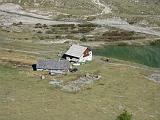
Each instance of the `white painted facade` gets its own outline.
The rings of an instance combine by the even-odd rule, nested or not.
[[[89,61],[92,61],[92,50],[87,47],[76,45],[72,45],[69,49],[64,55],[64,59],[65,59],[71,62],[82,63]]]
[[[90,51],[89,54],[89,56],[83,57],[83,55],[79,58],[78,62],[81,62],[79,63],[83,62],[92,61],[93,57],[92,59],[92,51]]]

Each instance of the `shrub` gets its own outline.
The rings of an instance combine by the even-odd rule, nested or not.
[[[14,23],[11,25],[15,26],[22,25],[24,24],[21,22],[17,22],[19,23]]]
[[[54,36],[57,38],[55,39],[60,39],[62,37],[59,35]]]
[[[28,40],[30,38],[25,38],[23,39]]]
[[[131,120],[132,118],[132,114],[128,113],[125,109],[124,112],[118,116],[116,120]]]
[[[68,39],[74,39],[74,36],[69,34],[65,37]]]
[[[47,28],[48,26],[45,24],[42,25],[43,28]]]
[[[80,39],[80,41],[85,42],[88,40],[84,37]]]
[[[38,33],[43,33],[43,32],[39,30],[39,31],[36,32]]]
[[[15,26],[18,24],[14,23],[11,25]]]
[[[55,25],[50,25],[53,27],[74,27],[76,25],[74,24],[59,24]]]
[[[157,41],[152,41],[151,40],[150,45],[154,46],[155,45],[159,45],[160,44],[160,40],[155,40]]]
[[[92,17],[87,17],[87,21],[91,21],[97,18],[94,16],[90,16]]]
[[[94,30],[96,28],[90,27],[81,27],[79,28],[78,29],[78,33],[87,33]]]
[[[124,42],[121,42],[116,45],[120,46],[128,46],[128,44]]]
[[[40,41],[41,40],[42,40],[46,39],[42,36],[39,36]]]
[[[20,22],[16,24],[20,25],[24,25],[23,24],[22,22]]]
[[[97,27],[98,25],[97,24],[87,23],[85,24],[78,24],[78,27]]]
[[[35,28],[42,28],[42,24],[41,23],[37,23],[36,25],[35,23]]]
[[[51,30],[46,30],[45,33],[48,34],[52,34],[54,32]]]

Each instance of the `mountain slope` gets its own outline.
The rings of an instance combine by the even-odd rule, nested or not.
[[[18,4],[19,4],[23,7],[27,9],[38,9],[48,11],[62,12],[63,13],[77,15],[84,15],[93,14],[100,11],[100,7],[99,9],[96,4],[95,4],[90,0],[79,0],[81,1],[77,0],[33,0],[35,1],[29,0],[15,0],[11,2]],[[6,1],[6,0],[4,1],[8,2],[11,0]],[[3,1],[2,3],[4,3]]]
[[[139,15],[143,14],[142,15],[146,14],[147,15],[149,14],[154,15],[152,14],[157,15],[159,15],[160,13],[160,0],[102,0],[106,2],[104,3],[108,3],[112,5],[112,10],[113,8],[114,12],[118,14],[118,13],[121,14],[130,14]]]
[[[106,14],[108,13],[102,11],[105,9],[105,6],[109,6],[114,14],[118,15],[121,14],[141,15],[149,15],[147,14],[154,15],[159,15],[160,13],[160,0],[32,0],[12,0],[12,2],[15,3],[22,5],[24,8],[33,9],[39,9],[49,11],[54,11],[67,14],[76,15],[102,15],[99,13],[104,12],[102,13]],[[5,0],[1,2],[10,2],[11,0]],[[107,12],[110,13],[112,12]]]

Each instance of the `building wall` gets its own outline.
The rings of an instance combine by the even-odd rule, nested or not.
[[[92,61],[93,57],[92,59],[92,51],[89,51],[88,55],[89,53],[89,55],[84,57],[84,55],[80,57],[79,61],[77,62],[81,62]]]
[[[79,58],[78,58],[64,54],[62,57],[62,58],[67,60],[71,62],[81,62],[92,61],[93,57],[92,59],[92,51],[91,50],[87,48],[84,52],[82,56]]]
[[[84,56],[82,57],[85,57],[89,55],[89,52],[92,51],[87,48],[84,52],[83,54]]]
[[[78,58],[64,54],[62,57],[62,58],[67,60],[70,61],[74,62],[78,62],[79,58]]]

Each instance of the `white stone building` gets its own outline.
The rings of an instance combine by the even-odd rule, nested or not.
[[[63,58],[71,62],[80,63],[88,61],[92,61],[92,50],[88,47],[81,46],[77,45],[72,45],[69,49],[62,57]]]

